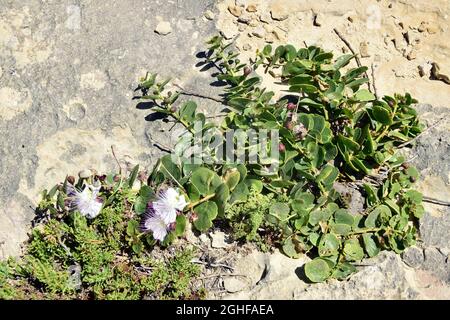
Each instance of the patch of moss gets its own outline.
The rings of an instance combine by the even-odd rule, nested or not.
[[[271,226],[264,224],[265,217],[268,213],[270,206],[277,201],[277,200],[272,193],[268,194],[263,194],[252,189],[249,195],[247,201],[235,204],[229,207],[226,212],[226,218],[228,219],[233,235],[236,240],[244,240],[254,242],[262,251],[266,252],[270,249],[270,245],[260,232],[261,229],[270,229]]]

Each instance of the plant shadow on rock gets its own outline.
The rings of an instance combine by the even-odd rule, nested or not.
[[[200,68],[199,72],[204,72],[208,71],[213,68],[217,70],[217,66],[215,62],[207,59],[212,54],[211,50],[208,51],[201,51],[196,54],[196,58],[201,59],[195,66],[195,67]],[[223,80],[217,79],[209,84],[214,87],[223,87],[227,86],[227,82]],[[211,77],[217,78],[217,76],[222,73],[218,71],[211,73]]]
[[[303,265],[295,269],[295,273],[299,279],[308,284],[313,284],[314,282],[310,281],[305,272],[305,266]]]

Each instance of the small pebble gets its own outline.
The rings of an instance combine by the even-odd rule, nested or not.
[[[257,8],[255,4],[250,4],[246,9],[247,12],[257,12]]]
[[[282,21],[286,20],[289,16],[289,13],[285,7],[279,4],[276,4],[278,5],[272,7],[270,12],[273,20]]]
[[[224,36],[224,38],[227,40],[229,40],[233,38],[237,35],[238,35],[239,31],[237,26],[233,25],[232,26],[224,28],[219,32]]]
[[[247,24],[252,20],[252,16],[248,13],[243,13],[243,14],[239,16],[238,21],[239,22]]]
[[[201,234],[199,237],[200,242],[207,244],[211,243],[210,242],[210,241],[209,237],[205,234]]]
[[[259,24],[258,20],[254,19],[252,19],[249,23],[250,26],[255,27],[259,25]]]
[[[252,35],[253,35],[259,38],[264,38],[265,36],[265,32],[264,28],[260,27],[256,28],[256,29],[252,31]]]
[[[427,28],[427,23],[423,21],[422,21],[418,28],[418,31],[421,32],[425,32]]]
[[[430,34],[434,34],[438,32],[439,30],[438,26],[437,26],[433,24],[429,24],[427,27],[427,32]]]
[[[432,67],[431,63],[427,62],[424,63],[418,66],[419,72],[420,77],[422,77],[426,76],[428,78],[430,76]]]
[[[274,29],[271,25],[267,24],[264,24],[263,26],[265,30],[269,33],[273,32],[274,30]]]
[[[234,5],[230,5],[228,8],[229,12],[236,17],[240,17],[242,13],[242,8],[238,6]]]
[[[214,13],[210,10],[207,10],[204,14],[205,18],[209,20],[213,20],[215,17]]]
[[[86,179],[90,177],[91,177],[92,173],[91,170],[87,169],[80,171],[78,174],[81,179]]]
[[[269,23],[271,22],[271,18],[270,14],[266,13],[262,13],[259,17],[259,20],[262,22]]]
[[[366,58],[371,56],[370,55],[368,51],[368,46],[367,42],[361,42],[360,45],[360,54],[362,58]]]
[[[161,35],[166,35],[172,32],[172,29],[170,23],[166,21],[163,21],[159,22],[155,29],[155,32]]]
[[[411,50],[407,55],[407,59],[409,60],[413,60],[416,59],[417,55],[416,56],[416,52],[415,50]]]
[[[217,232],[212,233],[210,234],[211,240],[211,247],[214,248],[225,248],[229,245],[225,242],[225,234],[226,233],[217,231]]]
[[[272,33],[271,33],[265,37],[265,42],[268,43],[273,43],[274,41],[274,37]]]

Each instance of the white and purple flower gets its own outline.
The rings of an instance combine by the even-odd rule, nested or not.
[[[188,203],[186,201],[184,195],[179,193],[175,188],[168,188],[167,190],[159,192],[157,200],[149,204],[142,218],[140,227],[142,232],[152,232],[154,239],[161,241],[163,241],[175,222],[176,221],[177,213],[185,208]]]
[[[66,192],[69,198],[69,206],[71,210],[78,210],[81,215],[85,216],[90,219],[95,218],[100,212],[102,206],[102,202],[100,198],[98,198],[98,194],[100,190],[101,186],[99,185],[93,185],[87,184],[82,191],[77,190],[72,184],[68,183],[66,188]]]
[[[158,198],[152,205],[155,211],[166,217],[169,223],[175,222],[177,213],[178,211],[182,211],[186,206],[188,204],[185,199],[184,195],[180,194],[176,189],[172,188],[168,188],[168,189],[164,191],[159,191]]]

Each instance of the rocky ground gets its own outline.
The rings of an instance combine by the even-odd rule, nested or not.
[[[336,29],[361,57],[361,62],[370,67],[370,77],[374,78],[378,94],[409,91],[422,103],[418,108],[426,124],[431,125],[444,118],[440,123],[421,137],[410,155],[422,174],[420,189],[426,196],[446,201],[450,199],[450,87],[447,77],[450,73],[449,15],[450,4],[447,0],[339,1],[249,0],[107,1],[60,1],[56,2],[0,0],[0,173],[0,258],[20,253],[20,243],[24,240],[41,190],[84,168],[108,171],[117,169],[111,150],[112,145],[123,166],[139,163],[145,167],[153,164],[162,152],[152,144],[156,140],[169,144],[177,138],[176,131],[167,132],[170,124],[152,120],[146,105],[132,99],[137,80],[149,70],[174,79],[187,90],[215,97],[218,89],[210,86],[210,74],[199,72],[195,54],[204,48],[204,40],[219,31],[232,40],[246,57],[267,43],[317,44],[341,52],[350,50],[332,29]],[[365,260],[358,273],[348,281],[314,285],[305,282],[301,266],[307,259],[292,260],[278,253],[266,254],[241,248],[231,259],[234,269],[220,277],[215,285],[219,290],[210,297],[230,298],[329,299],[396,298],[409,299],[450,298],[450,207],[427,203],[427,212],[420,225],[421,242],[400,257],[388,252],[373,260]],[[221,237],[214,234],[199,240],[217,256],[231,250]],[[207,99],[196,99],[203,111],[212,116],[220,111],[220,106]]]

